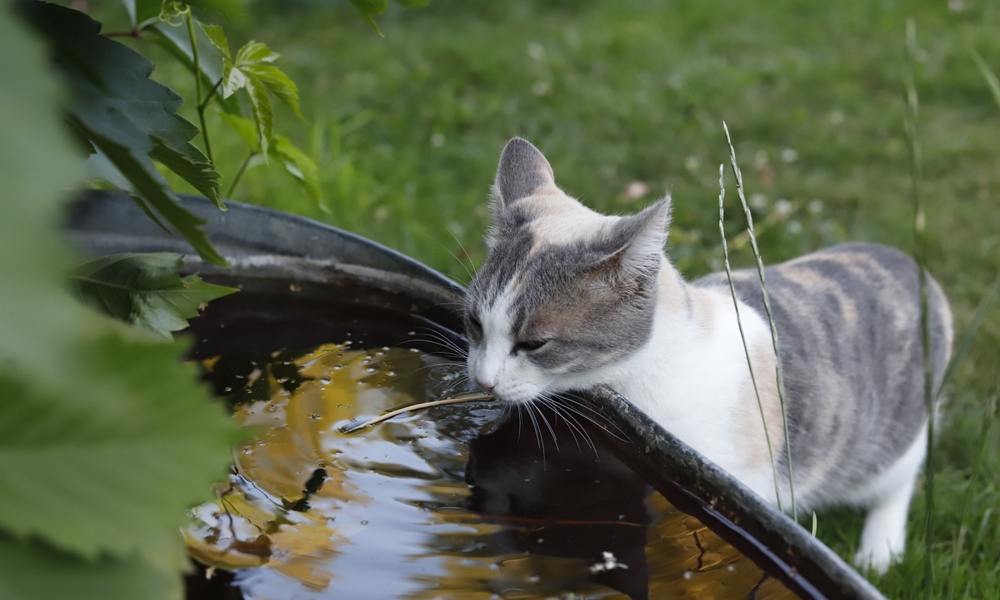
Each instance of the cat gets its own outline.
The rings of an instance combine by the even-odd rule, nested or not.
[[[492,225],[486,237],[488,255],[468,288],[463,315],[470,345],[467,367],[471,381],[505,402],[526,403],[600,385],[610,386],[666,429],[773,504],[789,509],[788,463],[785,459],[785,437],[775,375],[775,355],[755,269],[733,272],[747,346],[764,410],[758,408],[725,272],[686,282],[664,253],[672,203],[668,197],[631,216],[609,216],[595,212],[560,190],[546,157],[528,141],[515,137],[503,148],[491,197]],[[848,242],[766,268],[766,278],[780,345],[795,496],[800,512],[835,505],[854,505],[868,510],[854,563],[883,573],[904,552],[908,507],[925,455],[928,415],[924,399],[918,266],[908,255],[884,245]],[[951,352],[953,332],[949,303],[936,280],[926,276],[931,355],[936,390]],[[776,485],[764,432],[766,421],[778,474]]]

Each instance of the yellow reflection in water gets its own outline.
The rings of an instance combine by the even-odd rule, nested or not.
[[[593,560],[516,551],[497,541],[507,532],[541,530],[544,526],[513,517],[506,521],[485,517],[462,508],[469,491],[460,475],[467,459],[467,447],[438,433],[426,413],[347,437],[338,428],[349,420],[426,399],[426,368],[420,354],[399,348],[355,351],[340,345],[326,345],[274,368],[274,364],[258,365],[243,382],[258,391],[256,397],[235,407],[234,418],[244,427],[257,428],[259,436],[233,452],[236,474],[220,492],[217,500],[195,508],[193,522],[184,532],[190,554],[204,564],[232,570],[266,567],[311,590],[332,593],[344,567],[334,568],[337,558],[356,551],[358,537],[394,530],[403,532],[378,543],[406,545],[380,557],[385,565],[409,565],[408,573],[385,573],[386,577],[407,580],[398,595],[413,598],[505,598],[566,597],[569,589],[587,598],[616,598],[624,596],[590,578]],[[647,531],[645,551],[648,566],[649,598],[713,598],[746,597],[762,578],[761,570],[694,518],[676,510],[657,493],[647,499],[652,521]],[[793,597],[781,584],[768,578],[759,588],[757,598]],[[354,518],[368,510],[381,516],[383,529],[364,532],[367,523]],[[413,444],[418,438],[437,445],[434,455],[418,452]],[[212,358],[202,364],[210,372],[220,359]],[[589,526],[568,520],[558,524],[562,527]],[[413,510],[418,498],[432,507]],[[299,375],[294,382],[287,381],[289,370]],[[481,548],[470,556],[465,547]]]

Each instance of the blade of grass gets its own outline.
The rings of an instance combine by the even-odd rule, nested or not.
[[[739,332],[756,400],[760,415],[772,471],[777,507],[782,510],[781,496],[778,485],[779,478],[773,452],[773,448],[762,402],[759,392],[756,378],[746,340],[736,292],[732,276],[727,239],[725,234],[724,221],[725,216],[724,207],[725,192],[724,173],[724,164],[719,164],[719,228],[724,258],[724,265],[735,312]]]
[[[963,550],[965,529],[971,508],[974,485],[976,484],[983,464],[990,432],[998,414],[998,386],[995,375],[991,393],[988,400],[977,441],[976,455],[964,494],[962,496],[962,506],[959,521],[960,530],[952,549],[953,560],[949,565],[947,581],[949,590],[952,590],[955,581],[954,570],[958,558]],[[949,597],[955,597],[951,593]]]
[[[766,315],[770,329],[772,345],[775,356],[775,374],[777,385],[777,390],[782,417],[787,467],[791,510],[793,518],[797,520],[797,511],[794,487],[794,474],[785,398],[784,393],[784,381],[781,361],[780,346],[766,284],[762,257],[755,237],[753,218],[745,194],[742,173],[737,162],[735,150],[727,124],[723,120],[723,126],[730,153],[730,162],[737,186],[737,194],[744,212],[752,252],[754,256]]]
[[[919,109],[919,97],[916,84],[916,58],[918,51],[916,25],[914,19],[910,18],[906,21],[905,38],[905,66],[904,83],[907,112],[904,123],[909,153],[909,165],[910,193],[913,215],[914,254],[918,266],[920,339],[923,359],[924,399],[928,416],[924,486],[925,499],[924,562],[924,589],[926,597],[931,597],[934,589],[933,535],[934,521],[934,439],[936,407],[936,398],[933,385],[934,365],[930,345],[930,328],[928,304],[926,261],[926,219],[921,200],[922,160],[918,129]]]
[[[404,413],[440,406],[493,399],[492,395],[481,393],[471,393],[458,396],[437,400],[413,404],[389,411],[379,416],[358,424],[351,424],[341,428],[341,433],[352,433],[364,429],[369,428]]]
[[[993,97],[999,108],[1000,106],[1000,79],[989,66],[981,55],[973,47],[968,49],[981,74],[990,90]]]

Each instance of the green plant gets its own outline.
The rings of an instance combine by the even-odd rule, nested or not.
[[[185,522],[185,508],[209,494],[213,482],[225,474],[233,430],[224,410],[195,379],[192,368],[182,363],[184,345],[125,326],[83,306],[67,288],[66,277],[75,258],[63,242],[58,223],[69,191],[85,182],[86,159],[63,124],[63,93],[45,60],[43,48],[9,13],[0,19],[0,72],[18,85],[5,86],[0,94],[0,128],[24,144],[6,145],[0,164],[7,199],[0,207],[0,275],[6,282],[0,303],[0,478],[5,484],[0,499],[0,597],[17,600],[59,598],[141,598],[173,600],[181,597],[179,573],[187,564],[177,529]]]
[[[203,282],[197,275],[180,276],[181,256],[170,254],[113,255],[79,264],[61,241],[59,225],[63,205],[90,177],[124,190],[161,226],[182,236],[206,262],[226,263],[201,230],[202,222],[181,205],[160,170],[168,171],[224,209],[204,116],[211,100],[235,119],[242,113],[236,92],[246,89],[256,146],[263,157],[274,156],[302,181],[316,174],[314,164],[286,138],[274,135],[270,95],[283,99],[299,114],[297,87],[273,62],[278,55],[252,41],[230,57],[220,28],[196,21],[187,2],[124,2],[135,38],[147,31],[183,61],[199,83],[196,104],[205,152],[194,145],[200,129],[179,115],[181,96],[149,78],[153,64],[100,30],[102,25],[80,12],[52,4],[22,1],[13,4],[18,19],[0,19],[0,71],[11,83],[0,96],[0,125],[19,142],[4,149],[0,169],[9,196],[2,207],[0,275],[8,282],[0,301],[4,334],[0,346],[0,476],[6,487],[0,499],[0,597],[17,599],[56,598],[181,598],[180,576],[188,564],[178,529],[186,520],[186,509],[210,494],[212,483],[224,476],[235,431],[222,406],[199,384],[193,367],[182,362],[187,344],[172,338],[204,304],[236,290]],[[196,32],[217,43],[217,66],[198,51]],[[199,84],[214,68],[219,77],[203,98]],[[189,35],[186,48],[175,33],[182,24]]]

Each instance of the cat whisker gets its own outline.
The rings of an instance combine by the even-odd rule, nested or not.
[[[560,409],[572,410],[570,408],[560,404],[553,398],[549,395],[539,398],[554,410],[553,411],[564,419],[577,444],[578,450],[581,449],[575,432],[579,432],[595,454],[595,458],[599,456],[596,446],[586,429],[570,412],[562,412]]]
[[[557,437],[554,429],[545,416],[543,411],[539,406],[534,406],[535,411],[536,410],[539,417],[542,422],[548,430],[553,440],[554,445],[557,452],[559,451],[559,445]],[[534,402],[539,399],[537,398],[529,402],[529,404],[534,405]]]
[[[587,429],[574,415],[574,413],[580,416],[585,416],[580,414],[572,406],[560,405],[556,399],[552,399],[551,401],[553,405],[557,405],[567,412],[562,413],[567,420],[568,424],[571,420],[579,430],[589,445],[590,445],[596,456],[598,455],[596,445],[593,440]]]
[[[609,435],[620,441],[624,442],[628,441],[627,434],[616,424],[607,417],[578,399],[567,395],[555,392],[549,394],[554,398],[566,402],[563,407],[572,411],[579,416],[585,419]],[[588,412],[598,418],[592,417],[582,411]]]
[[[545,454],[544,441],[537,421],[530,403],[524,403],[525,411],[531,422],[535,436],[537,446],[541,451],[543,462],[543,470],[545,465]]]
[[[443,341],[440,339],[429,337],[418,337],[405,340],[401,344],[421,343],[445,350],[441,353],[447,357],[459,359],[464,361],[468,359],[468,353],[463,349],[455,345],[449,341]]]
[[[457,236],[451,230],[446,228],[447,231],[458,245],[465,257],[469,259],[469,263],[467,264],[449,251],[455,259],[456,258],[466,271],[469,276],[469,281],[474,280],[475,265],[471,260],[469,253]]]
[[[427,328],[422,328],[417,331],[426,332],[429,337],[425,338],[425,341],[435,341],[464,357],[468,357],[468,351],[460,346],[456,341],[450,338],[439,331]]]

